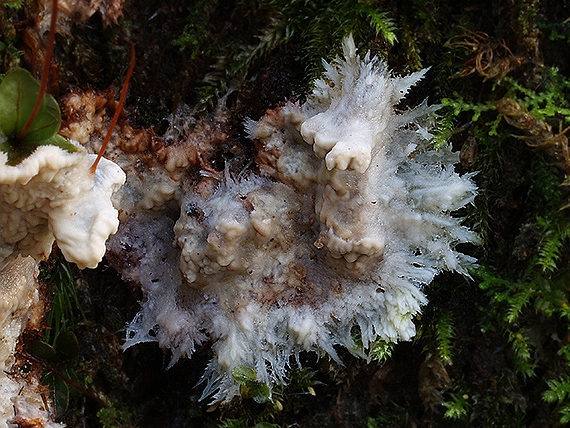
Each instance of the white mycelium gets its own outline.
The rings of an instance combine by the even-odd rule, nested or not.
[[[240,391],[230,372],[237,366],[253,367],[262,383],[283,382],[288,367],[302,351],[312,351],[339,361],[334,346],[339,344],[364,357],[372,342],[407,340],[415,335],[413,319],[427,301],[422,290],[442,269],[466,273],[465,267],[475,260],[456,251],[455,244],[475,241],[477,237],[450,214],[473,200],[477,190],[469,175],[461,177],[453,169],[459,157],[447,147],[435,150],[430,141],[435,108],[424,103],[412,110],[398,111],[395,107],[426,70],[404,77],[393,76],[379,59],[358,56],[351,37],[344,43],[344,58],[325,65],[326,72],[304,105],[290,103],[245,126],[259,149],[255,159],[263,175],[246,174],[221,180],[206,179],[199,183],[184,183],[172,197],[181,212],[172,211],[172,204],[161,203],[152,210],[132,209],[117,235],[111,239],[111,253],[124,258],[119,267],[125,277],[141,282],[146,297],[141,311],[127,331],[127,346],[152,339],[173,350],[174,359],[191,355],[197,344],[212,341],[214,356],[204,376],[206,396],[213,394],[215,400],[227,400]],[[125,191],[145,199],[144,190],[132,190],[141,183],[135,180]]]

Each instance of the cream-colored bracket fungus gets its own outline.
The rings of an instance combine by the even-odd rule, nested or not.
[[[45,145],[38,148],[29,156],[16,165],[8,166],[6,153],[0,152],[0,254],[0,271],[17,254],[33,256],[36,260],[47,258],[55,240],[67,260],[75,263],[81,268],[95,268],[105,254],[105,243],[109,235],[115,232],[118,226],[118,214],[111,201],[111,196],[124,182],[125,176],[122,170],[113,162],[103,159],[94,174],[89,171],[95,156],[80,152],[71,153],[54,146]]]
[[[118,214],[111,202],[111,196],[124,182],[125,174],[115,163],[103,159],[94,174],[89,170],[96,156],[78,152],[71,153],[56,146],[45,145],[40,147],[16,165],[9,165],[6,153],[0,151],[0,358],[0,427],[30,425],[55,428],[61,426],[51,420],[48,404],[42,397],[39,381],[35,376],[21,377],[11,374],[16,360],[14,353],[19,336],[27,328],[38,328],[43,315],[43,306],[38,292],[37,275],[37,265],[39,260],[47,258],[55,240],[67,260],[74,262],[81,268],[97,266],[105,252],[105,243],[109,235],[115,232],[118,226]]]
[[[258,150],[255,160],[260,173],[243,173],[237,177],[204,173],[201,181],[155,164],[148,174],[131,167],[118,199],[123,201],[121,228],[109,241],[110,258],[126,278],[140,283],[145,294],[141,310],[127,330],[126,347],[150,340],[172,350],[174,363],[179,357],[191,355],[197,345],[212,342],[213,357],[204,376],[205,396],[224,401],[239,393],[239,384],[232,374],[240,365],[252,367],[259,383],[285,382],[287,369],[306,350],[340,361],[334,347],[340,345],[365,358],[373,341],[409,340],[415,333],[414,318],[427,300],[422,290],[444,269],[464,274],[474,259],[455,250],[456,244],[476,241],[476,235],[450,214],[474,200],[477,190],[470,174],[460,176],[453,168],[459,157],[447,145],[435,150],[431,133],[437,108],[425,102],[415,108],[402,111],[396,107],[426,70],[404,77],[393,76],[380,59],[358,56],[351,37],[344,42],[344,58],[330,63],[305,104],[290,103],[269,112],[258,121],[249,120],[245,125]],[[144,202],[161,186],[170,189],[161,201],[150,207]]]

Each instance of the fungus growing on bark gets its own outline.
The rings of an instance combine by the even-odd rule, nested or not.
[[[38,329],[41,324],[44,306],[38,290],[37,277],[37,261],[30,257],[16,256],[4,269],[0,270],[0,339],[2,344],[0,348],[0,428],[6,428],[16,426],[36,426],[48,428],[61,428],[61,425],[52,421],[50,410],[42,396],[46,391],[46,387],[40,383],[39,377],[32,374],[23,377],[15,355],[18,339],[25,329]]]
[[[40,384],[39,372],[25,376],[19,375],[15,354],[17,341],[24,330],[40,329],[45,307],[40,297],[37,270],[38,260],[47,259],[50,253],[55,239],[67,260],[74,262],[81,268],[97,266],[105,252],[105,241],[118,227],[118,214],[111,202],[111,196],[124,181],[124,173],[117,165],[103,158],[95,174],[90,173],[89,168],[96,156],[78,152],[72,153],[55,146],[46,145],[38,148],[17,165],[8,165],[8,156],[0,151],[0,263],[0,339],[2,343],[0,355],[1,378],[0,399],[0,426],[28,426],[32,421],[38,426],[55,428],[62,426],[51,421],[50,409],[44,398],[46,387]]]
[[[46,92],[55,36],[58,12],[58,0],[51,0],[50,24],[41,80],[39,84],[27,70],[14,69],[3,78],[0,84],[0,335],[3,344],[0,360],[3,376],[0,389],[0,426],[61,426],[51,421],[49,403],[43,396],[38,377],[39,372],[18,379],[15,354],[17,340],[25,328],[38,329],[43,315],[43,305],[39,297],[37,275],[38,261],[48,258],[55,240],[68,261],[76,263],[79,268],[95,268],[106,252],[105,241],[118,228],[118,213],[111,201],[112,194],[124,183],[125,174],[115,163],[101,158],[104,146],[98,155],[90,155],[58,134],[61,122],[60,109],[55,99]],[[134,47],[131,64],[119,105],[122,104],[134,62]]]
[[[455,250],[456,244],[476,241],[476,235],[450,214],[474,200],[476,188],[469,175],[459,176],[453,169],[459,158],[448,146],[433,148],[431,131],[437,108],[424,103],[409,111],[397,111],[396,106],[426,70],[403,77],[393,76],[380,59],[358,56],[351,37],[344,42],[344,58],[325,65],[326,72],[305,104],[289,103],[268,113],[258,121],[249,120],[245,127],[258,148],[256,162],[262,173],[220,174],[204,173],[201,181],[154,164],[152,171],[130,170],[119,200],[125,202],[120,230],[109,241],[110,259],[125,278],[141,283],[145,298],[140,312],[127,329],[126,347],[150,340],[172,350],[173,364],[180,356],[190,357],[198,345],[210,340],[214,354],[203,379],[206,385],[203,397],[213,395],[214,400],[227,400],[240,391],[232,370],[246,365],[254,369],[259,383],[284,382],[288,366],[304,351],[312,351],[340,362],[334,346],[342,345],[356,355],[365,356],[373,342],[407,340],[415,335],[413,319],[427,301],[422,291],[439,271],[448,270],[467,274],[466,267],[475,260]],[[163,185],[167,187],[160,204],[147,205],[148,195]]]
[[[15,254],[30,255],[38,260],[47,258],[55,239],[67,260],[75,263],[81,268],[94,268],[101,260],[105,252],[105,240],[118,228],[118,214],[111,201],[111,196],[124,181],[124,172],[112,162],[103,159],[96,173],[91,175],[89,168],[96,156],[83,153],[71,153],[54,146],[42,146],[16,166],[7,165],[7,156],[0,152],[0,212],[4,220],[0,225],[0,270]]]

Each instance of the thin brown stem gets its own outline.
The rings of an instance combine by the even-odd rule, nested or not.
[[[60,371],[46,362],[30,354],[26,353],[20,353],[23,357],[33,361],[41,365],[43,368],[52,372],[59,377],[65,382],[77,390],[82,394],[97,403],[101,406],[105,408],[109,408],[109,405],[99,397],[92,392],[87,389],[83,387]]]
[[[17,137],[20,140],[26,136],[38,113],[41,107],[46,89],[54,46],[58,9],[58,0],[52,0],[52,8],[50,24],[50,30],[48,36],[46,52],[38,94],[33,110],[24,126]]]
[[[111,138],[112,134],[122,110],[123,106],[126,96],[130,80],[134,69],[135,63],[135,51],[134,44],[131,44],[131,54],[130,63],[122,89],[118,103],[107,133],[100,149],[97,157],[90,169],[91,173],[95,173],[97,166],[105,151]]]

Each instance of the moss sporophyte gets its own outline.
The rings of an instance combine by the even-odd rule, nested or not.
[[[63,137],[58,134],[61,124],[61,114],[59,106],[55,98],[46,92],[48,76],[53,52],[57,21],[58,7],[57,0],[53,0],[49,32],[41,79],[39,83],[27,70],[19,68],[14,69],[6,75],[0,84],[0,132],[0,150],[6,153],[8,158],[7,165],[14,166],[18,164],[42,145],[53,145],[72,153],[77,151],[77,147]],[[110,139],[124,103],[129,83],[135,65],[135,50],[132,44],[130,65],[122,89],[118,105],[101,148],[96,159],[91,167],[91,172],[94,173]]]
[[[0,149],[8,155],[8,165],[16,165],[33,152],[40,145],[54,145],[70,152],[76,152],[76,147],[65,139],[57,134],[61,124],[61,116],[58,104],[52,96],[46,93],[47,82],[53,49],[57,19],[57,1],[53,0],[53,5],[45,59],[42,72],[41,83],[37,82],[29,72],[23,69],[17,68],[6,75],[0,85],[0,129],[5,139],[0,144]]]

